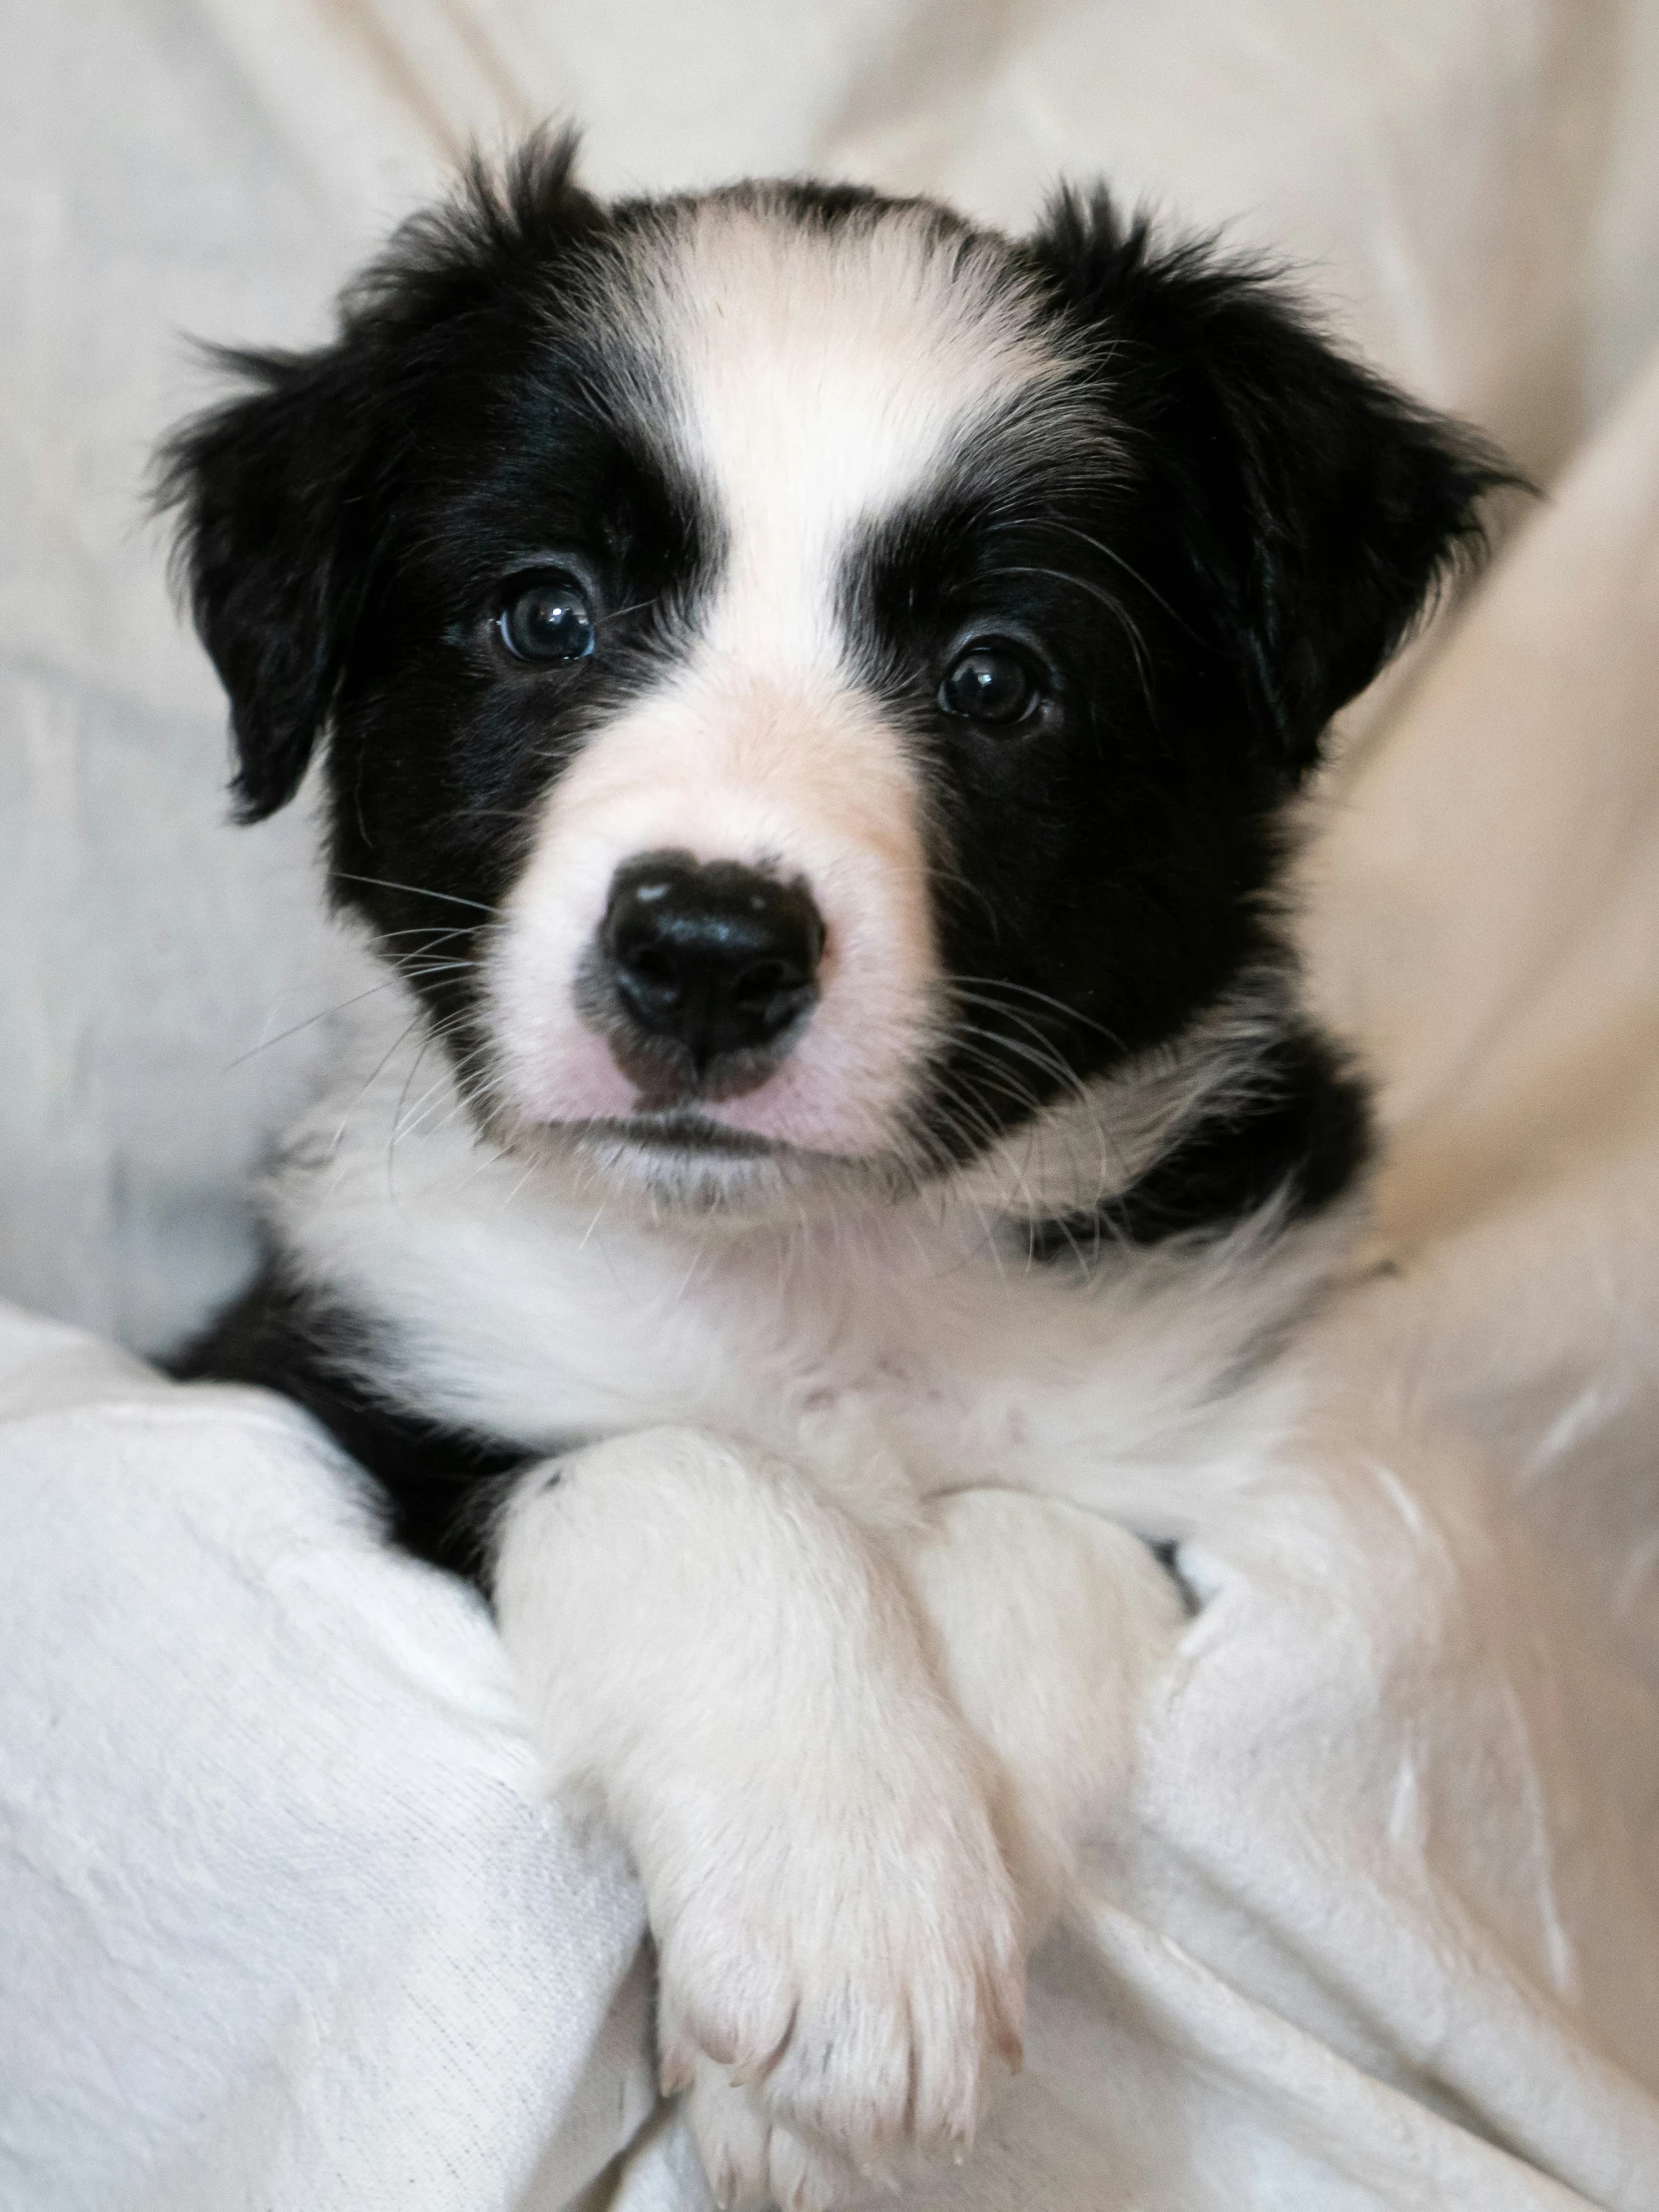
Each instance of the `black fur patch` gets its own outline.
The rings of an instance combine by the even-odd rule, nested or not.
[[[490,1508],[514,1475],[543,1455],[447,1426],[385,1400],[356,1381],[369,1336],[364,1322],[343,1309],[295,1290],[274,1266],[199,1339],[168,1363],[175,1380],[244,1382],[270,1387],[306,1408],[327,1428],[349,1456],[376,1480],[385,1497],[393,1538],[418,1556],[484,1584]]]
[[[1248,1086],[1198,1118],[1129,1188],[1088,1212],[1029,1224],[1029,1251],[1039,1262],[1098,1261],[1114,1246],[1146,1246],[1176,1237],[1221,1237],[1279,1197],[1286,1225],[1313,1217],[1348,1192],[1367,1162],[1372,1145],[1368,1088],[1328,1040],[1304,1026],[1273,1039],[1253,1068]]]

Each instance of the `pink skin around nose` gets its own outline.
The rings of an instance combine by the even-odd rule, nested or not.
[[[780,867],[807,884],[827,928],[818,1001],[791,1052],[755,1091],[698,1105],[711,1124],[806,1150],[857,1157],[890,1150],[931,1025],[936,970],[927,883],[909,768],[889,732],[848,695],[783,709],[768,693],[762,715],[744,687],[736,697],[699,695],[695,714],[678,698],[632,724],[617,724],[581,756],[557,788],[492,959],[492,1026],[500,1045],[502,1089],[521,1115],[537,1125],[627,1120],[642,1110],[641,1093],[582,1012],[580,978],[619,868],[642,853],[675,848],[700,860]]]
[[[867,913],[849,920],[830,917],[819,972],[820,998],[794,1047],[764,1083],[742,1095],[697,1103],[695,1110],[712,1124],[792,1147],[842,1156],[865,1154],[891,1145],[893,1117],[907,1087],[918,1031],[917,982],[898,970],[881,915]],[[526,1021],[501,1008],[506,1032],[517,1037],[509,1082],[515,1102],[528,1119],[544,1123],[629,1120],[643,1109],[641,1091],[616,1060],[602,1034],[580,1018],[568,983],[554,993],[538,993],[535,1019]]]
[[[869,1149],[881,1141],[891,1086],[868,1037],[861,1042],[834,999],[835,964],[830,944],[821,965],[821,1000],[794,1047],[764,1083],[738,1097],[694,1103],[698,1115],[714,1124],[797,1148],[842,1154]],[[584,1025],[571,1024],[542,1064],[538,1087],[547,1120],[627,1120],[642,1109],[641,1091],[618,1063],[602,1036]]]

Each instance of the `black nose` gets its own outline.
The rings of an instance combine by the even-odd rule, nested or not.
[[[808,1011],[817,995],[816,975],[825,940],[825,926],[807,889],[735,862],[700,863],[686,853],[647,854],[617,871],[601,934],[619,999],[638,1028],[688,1054],[699,1080],[721,1056],[766,1049]]]

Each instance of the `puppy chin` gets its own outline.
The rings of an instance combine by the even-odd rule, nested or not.
[[[810,1161],[761,1139],[732,1132],[692,1109],[571,1125],[562,1135],[575,1155],[615,1190],[643,1199],[656,1211],[749,1217],[767,1213],[812,1172]]]
[[[484,1117],[485,1134],[512,1156],[569,1166],[594,1192],[640,1202],[651,1214],[682,1213],[755,1221],[786,1213],[795,1216],[854,1187],[885,1186],[896,1142],[877,1115],[843,1117],[828,1106],[802,1112],[816,1086],[788,1059],[762,1083],[736,1096],[654,1096],[624,1073],[598,1039],[589,1035],[527,1082],[523,1065],[507,1067]]]
[[[798,1219],[832,1201],[835,1195],[878,1178],[876,1163],[807,1151],[727,1126],[698,1106],[619,1117],[544,1125],[536,1137],[577,1167],[598,1190],[640,1206],[651,1216],[682,1215],[749,1225],[784,1217]]]

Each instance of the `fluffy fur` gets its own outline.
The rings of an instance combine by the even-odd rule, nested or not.
[[[555,1786],[588,1792],[631,1844],[659,1945],[664,2087],[685,2091],[719,2200],[829,2207],[913,2152],[967,2145],[999,2062],[1017,2060],[1024,1954],[1061,1902],[1077,1841],[1122,1782],[1136,1684],[1178,1634],[1188,1596],[1140,1538],[1176,1541],[1208,1496],[1245,1478],[1295,1406],[1279,1348],[1343,1260],[1367,1145],[1363,1087],[1304,1012],[1274,906],[1291,809],[1332,715],[1383,662],[1477,529],[1492,458],[1332,350],[1269,278],[1065,194],[1031,240],[1009,242],[930,204],[796,184],[602,207],[575,184],[567,142],[543,143],[406,228],[345,298],[337,339],[312,354],[232,356],[245,389],[175,438],[165,462],[196,619],[230,693],[244,816],[291,799],[322,737],[331,890],[388,968],[328,1096],[294,1130],[265,1182],[270,1269],[180,1370],[268,1382],[310,1405],[382,1484],[400,1537],[488,1586]]]

